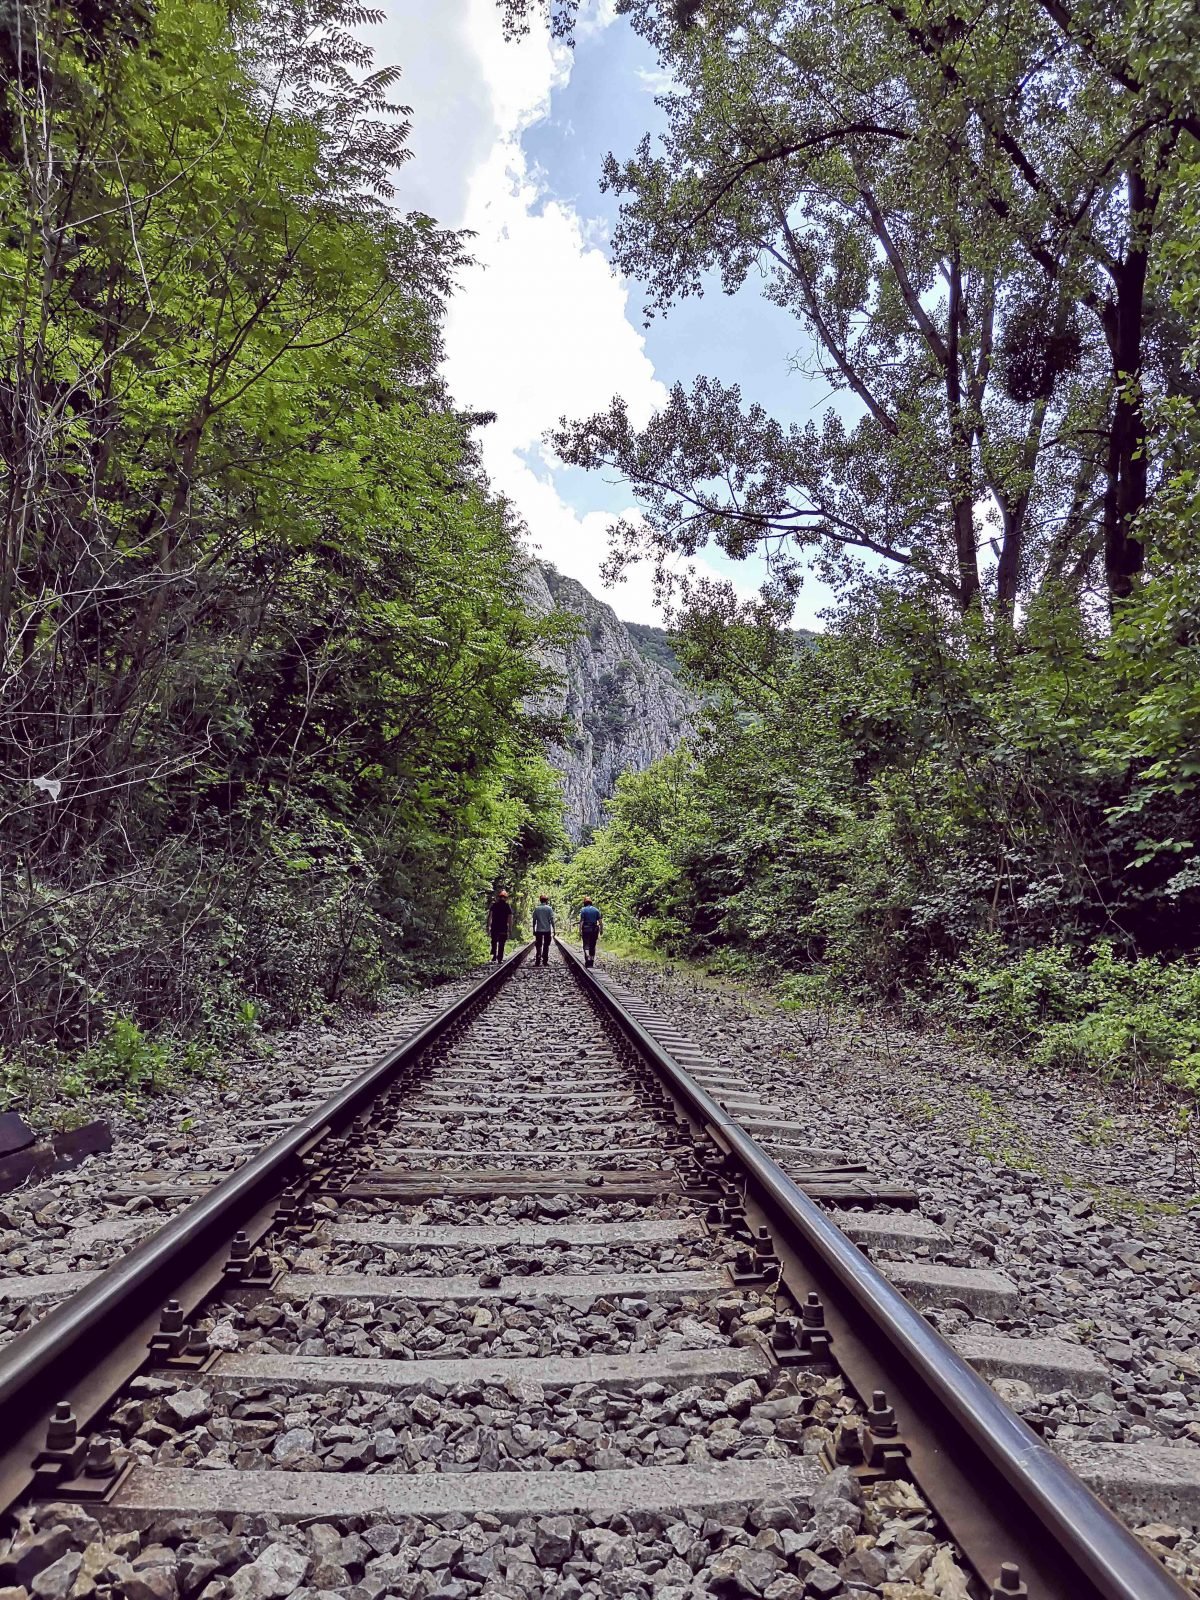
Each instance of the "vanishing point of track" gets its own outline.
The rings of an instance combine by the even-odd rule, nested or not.
[[[923,1236],[912,1193],[845,1156],[805,1145],[803,1129],[765,1121],[731,1073],[560,944],[549,968],[535,969],[523,950],[364,1070],[352,1072],[260,1152],[0,1351],[0,1510],[33,1500],[82,1501],[101,1523],[144,1526],[166,1515],[334,1518],[382,1510],[394,1517],[565,1515],[603,1520],[649,1510],[741,1514],[761,1505],[795,1507],[801,1523],[831,1473],[897,1508],[927,1506],[973,1570],[981,1595],[1070,1600],[1176,1600],[1184,1591],[1080,1480],[999,1398],[977,1369],[1003,1376],[1006,1358],[1070,1362],[1047,1341],[990,1340],[991,1349],[951,1349],[915,1306],[1005,1293],[999,1274],[869,1259]],[[547,1450],[535,1428],[498,1435],[486,1425],[435,1433],[436,1406],[405,1405],[414,1393],[445,1393],[464,1383],[516,1397],[608,1395],[611,1416],[637,1415],[638,1397],[677,1397],[670,1426],[634,1428],[624,1453],[607,1443],[606,1422],[586,1422]],[[254,1396],[385,1395],[407,1425],[368,1459],[351,1444],[319,1457],[311,1429],[295,1428],[292,1446],[257,1447]],[[227,1435],[241,1443],[226,1465],[188,1460],[186,1406],[177,1401],[172,1427],[148,1427],[130,1393],[189,1394],[197,1417],[225,1407]],[[752,1136],[772,1142],[782,1166]]]

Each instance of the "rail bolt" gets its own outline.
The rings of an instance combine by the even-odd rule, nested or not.
[[[1027,1586],[1021,1579],[1019,1565],[1006,1562],[1001,1565],[997,1581],[990,1589],[990,1600],[1014,1600],[1015,1596],[1022,1600],[1027,1600],[1029,1592]]]
[[[898,1436],[899,1430],[894,1411],[888,1403],[885,1392],[881,1390],[873,1391],[872,1403],[868,1416],[868,1425],[873,1435],[878,1438],[890,1438]]]
[[[797,1330],[796,1319],[790,1316],[778,1316],[775,1321],[772,1339],[773,1344],[777,1350],[792,1351],[796,1349],[797,1343]]]
[[[160,1315],[160,1332],[167,1335],[179,1334],[184,1328],[184,1318],[181,1304],[175,1299],[169,1299],[165,1304]]]
[[[768,1229],[760,1226],[754,1237],[754,1248],[756,1256],[762,1261],[770,1260],[775,1257],[774,1245]]]
[[[805,1329],[816,1329],[825,1327],[825,1316],[823,1304],[816,1292],[809,1292],[805,1303],[801,1309],[802,1322]]]
[[[45,1448],[48,1452],[68,1452],[74,1449],[77,1443],[77,1422],[68,1401],[61,1401],[55,1406],[47,1425]]]
[[[113,1455],[111,1439],[102,1435],[91,1437],[88,1442],[84,1459],[84,1473],[90,1477],[110,1477],[115,1473],[116,1467]]]

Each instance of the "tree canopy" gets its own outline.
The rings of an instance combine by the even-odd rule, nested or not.
[[[807,557],[829,578],[846,574],[848,556],[889,563],[963,612],[980,605],[997,620],[1049,589],[1069,598],[1129,596],[1145,564],[1143,511],[1177,464],[1158,419],[1162,402],[1195,390],[1186,329],[1161,268],[1177,237],[1179,168],[1195,142],[1193,21],[1181,6],[1067,8],[1035,0],[956,11],[907,0],[827,7],[789,0],[744,5],[708,0],[690,20],[657,0],[628,0],[619,8],[654,47],[673,87],[660,98],[668,128],[625,161],[608,158],[603,183],[624,201],[613,253],[621,269],[650,285],[650,314],[664,313],[681,298],[764,278],[764,292],[803,327],[807,368],[839,396],[819,424],[784,424],[714,377],[673,388],[668,405],[642,429],[633,428],[619,396],[603,414],[564,423],[554,441],[570,463],[615,468],[638,489],[646,519],[617,528],[618,558],[693,551],[712,539],[734,556],[765,550],[781,582],[794,584]]]
[[[226,5],[197,0],[96,9],[48,0],[10,12],[0,31],[10,70],[0,91],[0,518],[0,783],[4,790],[0,924],[7,1041],[86,1045],[119,1018],[220,1032],[245,1004],[287,1019],[344,994],[373,995],[386,978],[460,963],[490,881],[557,843],[560,803],[524,705],[539,683],[513,514],[487,487],[464,419],[450,407],[439,373],[442,313],[465,249],[458,236],[392,205],[392,170],[407,154],[395,68],[375,69],[359,32],[379,15],[343,0]]]

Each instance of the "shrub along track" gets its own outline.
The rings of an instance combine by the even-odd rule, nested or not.
[[[39,1596],[125,1595],[134,1600],[336,1594],[460,1600],[476,1595],[682,1595],[708,1590],[785,1600],[848,1594],[1165,1599],[1185,1592],[980,1377],[1052,1373],[1062,1387],[1097,1385],[1087,1352],[1048,1340],[998,1339],[950,1349],[916,1309],[950,1303],[1001,1308],[1016,1292],[1000,1273],[907,1261],[876,1270],[867,1258],[937,1237],[906,1190],[849,1156],[806,1144],[804,1127],[762,1121],[743,1084],[564,947],[544,971],[516,956],[365,1070],[344,1079],[271,1144],[0,1352],[0,1503],[20,1515],[0,1581]],[[1127,1454],[1122,1494],[1137,1517],[1186,1509],[1192,1451]],[[951,1541],[973,1573],[970,1591]]]

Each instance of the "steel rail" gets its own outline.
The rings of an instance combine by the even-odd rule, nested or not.
[[[680,1102],[730,1156],[771,1219],[792,1246],[825,1295],[836,1296],[869,1369],[889,1371],[906,1384],[904,1394],[888,1389],[904,1435],[920,1433],[927,1448],[912,1447],[912,1473],[987,1585],[996,1584],[1000,1559],[1019,1563],[1031,1600],[1180,1600],[1186,1592],[1109,1509],[998,1396],[818,1206],[622,1005],[569,945],[556,941],[575,976]],[[834,1335],[834,1359],[843,1356],[842,1338]]]
[[[498,990],[532,948],[529,942],[344,1087],[94,1279],[56,1307],[0,1351],[0,1514],[28,1489],[51,1411],[61,1400],[70,1403],[81,1427],[86,1426],[146,1361],[148,1336],[156,1331],[162,1306],[174,1297],[188,1314],[219,1282],[232,1237],[241,1229],[255,1243],[269,1230],[280,1194],[302,1173],[302,1158],[345,1127],[404,1067]]]

